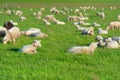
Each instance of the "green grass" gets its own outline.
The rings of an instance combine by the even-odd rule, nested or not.
[[[95,42],[95,38],[98,34],[97,35],[97,31],[95,31],[95,35],[93,36],[80,35],[80,32],[76,30],[75,26],[72,25],[73,22],[67,22],[67,15],[62,16],[64,15],[59,14],[59,15],[52,13],[49,12],[49,8],[45,9],[43,17],[48,14],[54,14],[56,18],[62,21],[66,21],[66,25],[56,25],[53,23],[49,26],[45,26],[41,20],[35,20],[30,9],[24,8],[20,8],[20,10],[22,10],[24,14],[22,15],[27,17],[27,20],[23,22],[19,21],[17,16],[12,15],[0,14],[0,25],[3,25],[4,22],[9,20],[11,19],[19,23],[18,27],[22,30],[23,30],[27,29],[31,27],[40,28],[42,32],[48,34],[48,37],[43,39],[41,38],[34,38],[22,36],[17,40],[15,44],[9,43],[5,45],[1,43],[0,44],[0,80],[120,80],[120,56],[120,49],[116,49],[98,48],[96,49],[94,55],[90,55],[78,54],[79,55],[69,54],[67,51],[70,47],[79,45],[81,46],[90,44],[91,42]],[[119,8],[115,10],[110,10],[106,7],[104,13],[105,11],[106,16],[105,20],[100,19],[102,18],[97,17],[95,13],[98,11],[101,11],[101,9],[97,9],[97,11],[89,10],[86,12],[90,14],[89,17],[90,20],[86,21],[87,22],[93,23],[95,21],[101,24],[101,26],[104,30],[108,24],[112,21],[116,20],[118,14],[120,14],[120,8]],[[24,54],[17,52],[23,45],[30,44],[35,39],[41,40],[42,46],[41,48],[38,48],[38,53],[33,55]],[[108,37],[117,36],[115,35],[120,36],[120,31],[116,30],[114,31],[109,31],[109,35],[102,35],[105,37],[110,36]],[[32,10],[34,11],[38,11],[39,9],[40,8],[36,8]],[[0,11],[4,11],[6,10],[1,8]],[[99,29],[96,26],[95,30]],[[17,9],[15,8],[10,8],[13,9]],[[73,15],[77,15],[75,14],[70,14]],[[112,3],[113,0],[111,0]]]
[[[119,4],[120,2],[120,0],[0,0],[0,3],[48,3],[46,4],[51,3],[49,4],[54,3],[67,3],[65,4],[69,3],[73,3],[86,4],[86,3],[91,4],[91,3],[94,4],[99,3],[97,4],[102,3],[108,4],[109,3],[114,4],[112,3],[117,4],[115,3]]]

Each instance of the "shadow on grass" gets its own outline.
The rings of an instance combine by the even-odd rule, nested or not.
[[[12,48],[8,50],[12,51],[17,52],[19,51],[19,48]]]

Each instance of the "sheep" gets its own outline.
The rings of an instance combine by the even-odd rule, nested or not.
[[[37,28],[29,28],[28,30],[22,31],[21,30],[21,34],[23,34],[27,36],[28,36],[35,33],[41,32],[41,30]]]
[[[99,26],[97,27],[101,26],[101,25],[95,22],[91,25],[94,26]]]
[[[120,46],[117,41],[113,41],[112,38],[108,38],[107,40],[106,38],[106,44],[107,48],[114,48],[112,49],[116,48],[119,48]]]
[[[101,29],[103,28],[98,28],[98,34],[108,34],[108,31],[106,30]]]
[[[117,41],[120,45],[120,37],[118,36],[112,37],[112,40],[115,41]]]
[[[45,19],[43,19],[44,24],[47,25],[51,25],[51,23]]]
[[[98,47],[103,47],[103,49],[106,45],[106,41],[105,41],[101,39],[98,41]]]
[[[20,16],[19,20],[22,21],[26,20],[27,18],[23,16]]]
[[[94,35],[94,28],[90,27],[89,29],[83,29],[81,32],[82,35]]]
[[[101,36],[100,35],[96,36],[95,40],[99,41],[105,39]]]
[[[22,16],[23,12],[19,10],[17,11],[16,11],[15,15],[20,16]]]
[[[12,11],[10,10],[8,10],[4,13],[10,15],[12,14]]]
[[[117,20],[119,20],[120,22],[120,15],[118,15]]]
[[[12,27],[12,28],[8,30],[2,41],[3,43],[4,44],[5,44],[10,41],[13,41],[11,42],[15,43],[15,41],[20,35],[20,29],[17,27]]]
[[[105,13],[103,12],[98,12],[95,14],[103,19],[105,19]]]
[[[120,30],[120,22],[118,21],[112,21],[114,22],[110,22],[109,26],[106,27],[106,30],[112,30],[116,29],[116,28]]]
[[[56,24],[63,25],[65,25],[65,22],[64,22],[57,20],[52,21]]]
[[[86,54],[93,54],[95,50],[97,47],[98,43],[96,43],[92,42],[89,46],[78,46],[72,47],[69,49],[68,50],[69,53],[79,54],[83,54],[81,53]]]
[[[77,30],[81,30],[81,31],[85,29],[88,30],[93,27],[88,28],[84,27],[79,27],[81,26],[77,25]]]
[[[42,32],[38,32],[28,35],[32,37],[37,37],[44,38],[48,36],[48,35]]]
[[[41,47],[41,41],[39,40],[35,40],[31,43],[33,44],[25,45],[20,49],[19,48],[19,52],[29,54],[33,54],[37,53],[37,50],[35,50],[39,47]]]

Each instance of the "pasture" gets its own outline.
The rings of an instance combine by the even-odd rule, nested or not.
[[[43,18],[48,14],[53,14],[58,20],[63,21],[67,24],[63,25],[57,25],[51,22],[51,25],[45,25],[42,20],[38,20],[34,18],[33,14],[34,10],[36,12],[40,10],[40,8],[33,8],[33,11],[30,11],[30,8],[19,8],[22,12],[23,10],[23,15],[28,18],[24,21],[19,21],[19,20],[18,16],[13,15],[9,15],[2,13],[0,13],[0,26],[3,26],[3,23],[7,21],[12,20],[16,22],[18,22],[18,26],[21,30],[25,30],[31,27],[39,28],[44,33],[48,34],[48,37],[44,38],[31,37],[23,36],[23,35],[18,39],[17,40],[15,44],[9,43],[5,45],[1,43],[0,44],[0,80],[36,80],[87,80],[119,80],[120,78],[120,56],[120,49],[114,49],[102,48],[98,47],[95,51],[93,55],[77,54],[78,55],[68,53],[67,51],[70,47],[75,46],[79,46],[88,45],[92,42],[96,42],[94,38],[98,35],[97,33],[98,27],[94,27],[95,29],[95,35],[91,36],[87,35],[81,35],[80,33],[73,24],[73,21],[68,21],[67,19],[68,15],[56,14],[49,11],[51,7],[47,7],[43,12],[42,18]],[[104,10],[100,9],[103,7],[99,7],[98,6],[96,10],[86,10],[86,12],[82,10],[79,11],[83,13],[84,14],[85,13],[89,13],[88,18],[89,16],[89,20],[85,21],[91,23],[96,22],[100,24],[101,24],[101,28],[106,29],[106,28],[112,20],[113,21],[117,21],[117,15],[120,15],[120,7],[117,7],[117,9],[111,10],[107,7],[103,6]],[[37,53],[33,55],[25,54],[18,52],[18,50],[24,45],[29,44],[34,40],[41,40],[42,47],[38,49],[38,53]],[[103,37],[107,37],[120,36],[120,31],[116,29],[115,31],[110,30],[108,35],[102,35]],[[98,11],[104,11],[106,15],[105,19],[103,21],[100,17],[96,16],[96,12],[100,12]],[[67,8],[75,10],[75,8],[79,8],[80,7],[76,7],[72,6],[74,7],[67,7]],[[0,8],[0,12],[1,11],[5,12],[7,8]],[[14,8],[10,8],[8,9],[14,10],[18,10],[19,9],[15,6]],[[76,15],[78,14],[70,12],[69,15]],[[62,10],[62,7],[57,7],[57,9]],[[43,3],[46,3],[48,1],[43,0]],[[58,2],[63,3],[62,1],[58,0],[57,4]],[[66,4],[68,1],[70,4],[70,1],[66,0]],[[109,0],[111,4],[113,0]],[[118,2],[114,2],[114,4],[118,4]],[[94,3],[98,3],[95,0],[94,1]],[[80,1],[76,0],[76,3]],[[105,2],[108,2],[108,0],[105,0]],[[93,3],[91,2],[86,2],[89,3]],[[87,27],[91,27],[89,26],[84,26]],[[28,0],[26,0],[27,3]],[[3,3],[3,1],[0,2]],[[50,3],[53,1],[49,2]]]

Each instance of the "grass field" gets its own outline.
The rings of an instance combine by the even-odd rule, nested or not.
[[[22,10],[24,14],[23,15],[27,17],[27,20],[26,20],[22,22],[19,21],[17,16],[13,15],[0,14],[0,25],[2,26],[4,22],[8,21],[11,19],[19,23],[18,27],[22,30],[25,30],[31,27],[39,28],[43,32],[49,35],[48,36],[47,38],[38,38],[21,36],[16,42],[15,44],[9,43],[5,45],[1,43],[0,44],[0,80],[120,80],[120,49],[96,48],[94,55],[90,55],[78,54],[79,55],[69,54],[67,51],[70,47],[79,45],[83,46],[84,45],[88,45],[92,42],[96,42],[94,38],[98,35],[97,32],[98,27],[95,27],[95,34],[96,35],[92,36],[81,35],[79,31],[77,31],[75,25],[74,27],[73,22],[68,22],[67,19],[67,15],[62,16],[64,15],[59,14],[59,15],[52,13],[48,12],[50,8],[46,8],[44,12],[42,17],[43,17],[48,14],[53,14],[58,19],[62,21],[66,22],[66,25],[56,25],[53,23],[49,26],[44,25],[42,21],[43,20],[36,20],[32,15],[32,13],[29,8],[20,8],[20,10]],[[103,11],[99,8],[95,11],[91,10],[87,10],[86,13],[89,13],[89,20],[85,22],[89,22],[92,23],[95,21],[99,23],[100,23],[102,28],[105,29],[108,24],[112,21],[118,20],[117,19],[117,15],[119,15],[120,13],[120,7],[115,10],[110,10],[106,7],[104,11],[107,17],[103,20],[95,15],[97,11]],[[18,52],[18,50],[24,45],[29,44],[35,39],[41,40],[42,46],[41,48],[38,48],[38,53],[33,55],[23,54]],[[120,31],[116,30],[114,31],[109,31],[109,35],[101,35],[104,37],[120,36]],[[67,0],[63,2],[62,0],[57,0],[53,2],[56,3],[70,3],[74,0]],[[120,0],[115,1],[113,0],[104,0],[104,2],[118,4]],[[103,2],[99,0],[98,2],[94,0],[86,0],[86,3],[99,3],[97,2],[103,3]],[[13,0],[9,3],[15,2],[13,3],[23,3],[23,0],[20,1],[20,2]],[[5,0],[1,0],[0,3],[5,3],[9,1]],[[83,3],[78,0],[77,0],[73,3]],[[47,1],[45,0],[41,0],[42,3],[47,3]],[[33,11],[37,11],[40,9],[38,8],[34,8]],[[5,9],[1,8],[0,7],[0,11],[6,11]],[[49,3],[53,3],[52,0],[49,0],[48,4]],[[25,3],[30,2],[27,0],[25,0]],[[73,5],[73,9],[78,8],[80,7],[74,7]],[[18,8],[12,8],[11,9],[15,10]],[[71,13],[70,15],[77,15],[72,13]],[[35,3],[39,2],[38,0],[33,3]],[[57,9],[61,9],[60,7]],[[82,9],[81,12],[83,12],[84,13]]]
[[[73,3],[86,4],[86,3],[91,4],[92,3],[93,4],[97,4],[95,3],[100,4],[102,3],[103,5],[104,3],[109,4],[109,3],[114,4],[119,4],[120,2],[120,0],[8,0],[10,1],[6,0],[0,0],[0,3],[48,3],[46,4],[50,3],[48,4],[55,3],[59,3],[57,4],[63,3],[67,3],[65,4],[69,3]]]

